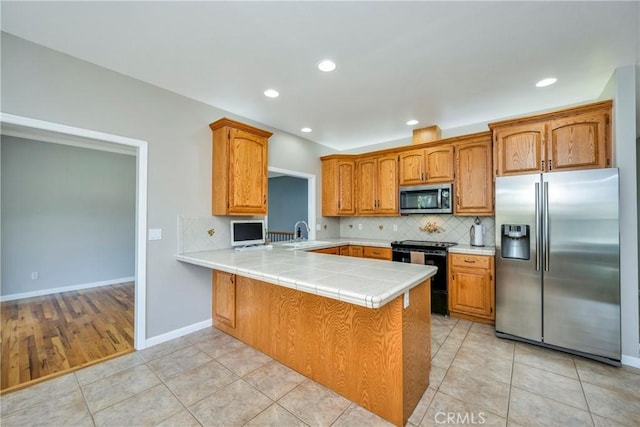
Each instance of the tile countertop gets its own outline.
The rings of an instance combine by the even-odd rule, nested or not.
[[[321,248],[317,246],[303,250],[292,250],[276,244],[269,250],[238,251],[225,249],[175,255],[179,261],[236,274],[274,284],[370,308],[379,308],[422,282],[436,273],[437,268],[432,266],[314,253],[304,251]],[[330,244],[325,244],[321,247],[329,247],[338,244],[354,244],[373,245],[373,241],[362,239],[331,239]]]
[[[491,256],[495,255],[495,246],[485,246],[479,247],[468,245],[464,245],[458,244],[458,245],[448,248],[448,253],[456,253],[474,255],[486,255]]]

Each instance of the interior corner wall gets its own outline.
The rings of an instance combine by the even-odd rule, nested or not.
[[[623,356],[638,358],[640,353],[638,344],[640,340],[640,320],[638,299],[639,285],[638,260],[638,176],[636,130],[636,68],[634,64],[616,69],[613,77],[615,84],[613,119],[615,148],[614,153],[615,166],[620,167],[620,247],[622,352]]]
[[[84,286],[134,277],[135,268],[135,199],[136,165],[134,156],[37,141],[2,135],[1,243],[2,249],[1,265],[2,277],[2,297],[34,293],[45,294],[47,290],[72,286]],[[36,272],[38,276],[35,280],[31,274]]]
[[[269,165],[316,175],[318,208],[320,204],[321,167],[319,156],[329,153],[325,148],[312,142],[115,72],[2,32],[1,37],[1,103],[3,112],[36,119],[143,140],[148,142],[147,209],[148,228],[162,228],[162,240],[148,241],[147,246],[147,274],[146,335],[147,339],[206,321],[211,318],[211,270],[179,262],[175,258],[178,248],[178,216],[211,217],[211,131],[208,124],[225,116],[273,132],[269,142]],[[327,217],[318,223],[330,225],[318,237],[327,237],[339,234],[339,222]],[[220,227],[229,227],[230,217],[215,216]]]

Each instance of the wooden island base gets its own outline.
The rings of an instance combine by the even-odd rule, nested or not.
[[[403,294],[378,309],[372,309],[220,271],[213,271],[213,323],[215,327],[231,335],[398,426],[405,424],[428,385],[431,359],[430,320],[430,278],[410,290],[408,307],[403,309]]]

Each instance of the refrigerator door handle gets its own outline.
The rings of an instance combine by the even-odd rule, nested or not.
[[[536,252],[535,256],[536,264],[536,271],[540,271],[540,260],[542,252],[540,246],[540,232],[541,228],[540,201],[540,184],[535,182],[535,228],[536,226],[535,235],[535,248]]]
[[[550,267],[549,254],[550,244],[549,221],[549,196],[548,194],[549,190],[548,186],[548,182],[544,182],[543,195],[544,212],[543,219],[543,230],[544,234],[543,238],[544,264],[544,270],[548,272]]]

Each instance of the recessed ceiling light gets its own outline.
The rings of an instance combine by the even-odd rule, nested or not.
[[[406,122],[406,125],[412,126],[418,124],[419,122],[418,120],[412,119],[414,120],[410,120]]]
[[[555,78],[546,78],[536,83],[536,87],[544,87],[549,86],[555,83],[558,80]]]
[[[271,98],[275,98],[279,96],[279,92],[273,89],[269,89],[264,91],[264,95]]]
[[[336,64],[332,61],[328,59],[324,59],[326,60],[323,60],[318,63],[318,67],[321,71],[326,72],[330,72],[336,69]]]
[[[312,130],[311,128],[307,127],[303,127],[301,130],[302,132],[307,133],[311,132]]]

